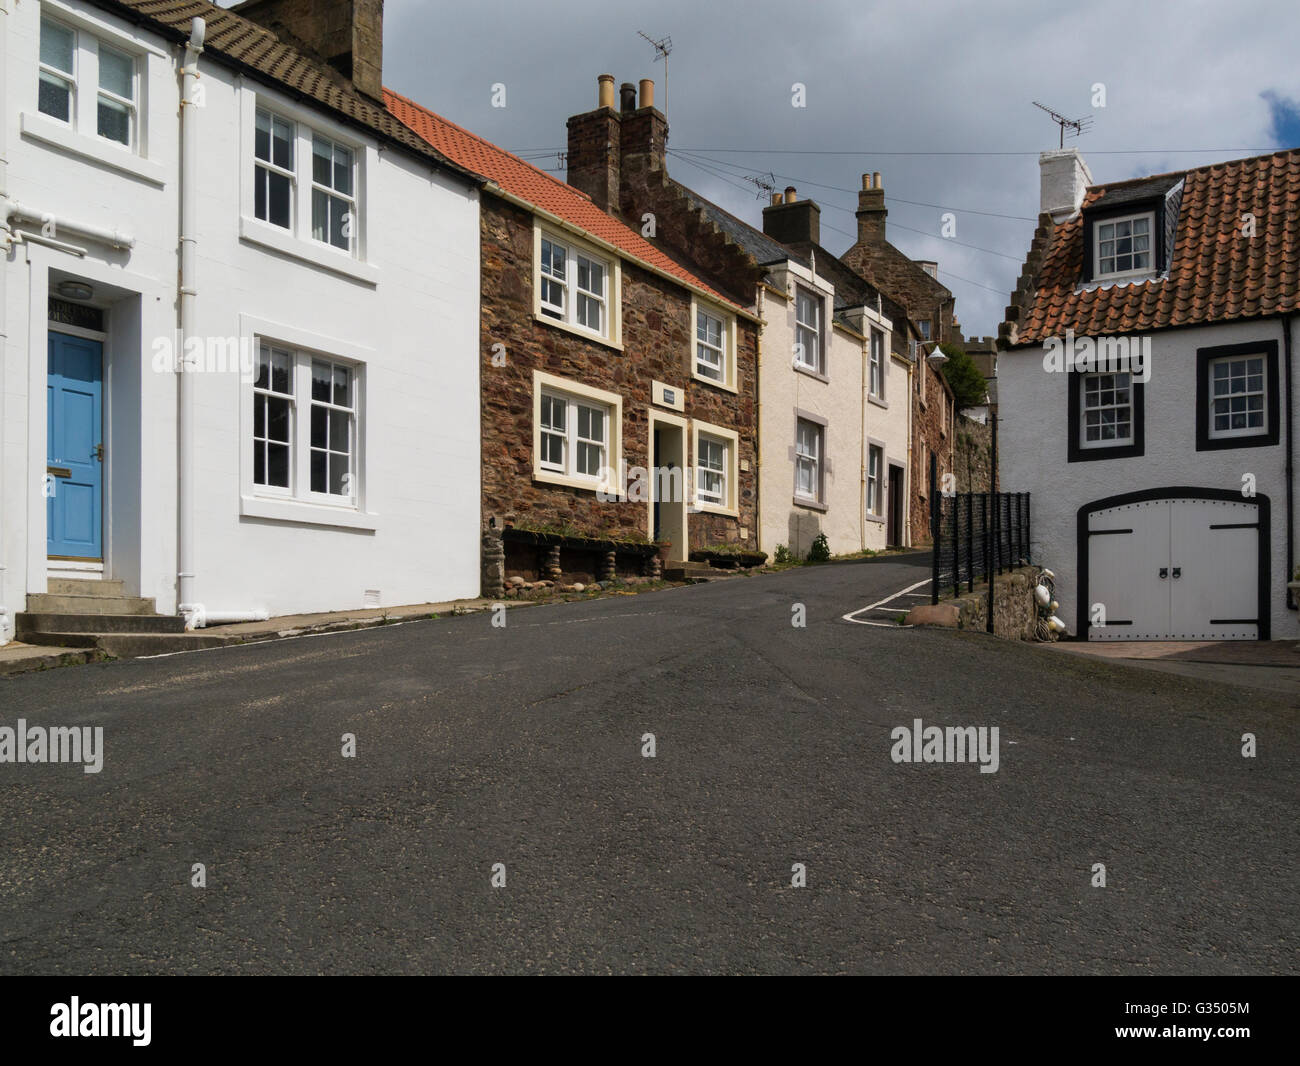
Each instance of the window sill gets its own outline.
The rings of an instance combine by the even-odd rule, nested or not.
[[[1280,435],[1266,430],[1255,433],[1226,436],[1209,436],[1197,442],[1197,451],[1209,451],[1273,446],[1278,444]]]
[[[621,343],[614,341],[583,328],[538,312],[534,312],[534,319],[538,322],[574,335],[591,342],[621,352],[625,349]]]
[[[338,507],[306,503],[288,499],[281,500],[262,497],[241,496],[240,516],[296,523],[373,531],[378,528],[379,515]]]
[[[864,520],[867,522],[880,525],[884,525],[886,520],[884,516],[870,513],[864,514]]]
[[[868,394],[868,399],[870,403],[883,409],[889,409],[889,402],[875,395]]]
[[[379,270],[374,265],[361,262],[337,251],[313,244],[293,236],[287,230],[245,216],[240,218],[240,239],[245,242],[267,248],[299,261],[354,279],[372,287],[378,286]]]
[[[796,362],[793,365],[794,371],[816,379],[824,383],[829,383],[829,377],[824,373]]]
[[[827,513],[829,509],[827,504],[797,495],[793,497],[793,505],[799,507],[823,513]]]
[[[126,147],[115,147],[113,142],[75,132],[69,127],[42,114],[23,112],[20,117],[20,129],[22,135],[60,149],[87,161],[113,169],[161,188],[166,186],[166,171],[164,167],[134,154]]]
[[[693,371],[691,376],[694,381],[733,394],[738,394],[738,389],[736,386],[715,380],[703,375],[698,374]]]
[[[608,482],[559,473],[535,468],[533,472],[533,478],[535,482],[572,488],[593,492],[603,492],[610,495],[614,495],[614,489]]]
[[[738,510],[713,503],[702,503],[697,501],[694,505],[693,508],[696,513],[701,513],[714,514],[727,517],[735,518],[739,517]]]

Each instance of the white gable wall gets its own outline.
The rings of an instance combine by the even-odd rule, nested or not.
[[[1152,370],[1145,392],[1145,455],[1069,463],[1067,448],[1067,378],[1065,373],[1044,371],[1041,347],[999,353],[1000,472],[1005,490],[1032,492],[1032,545],[1034,561],[1056,571],[1060,616],[1072,633],[1077,630],[1078,578],[1077,515],[1083,505],[1110,496],[1152,489],[1181,486],[1240,491],[1245,474],[1254,474],[1257,494],[1268,497],[1271,505],[1269,620],[1273,639],[1300,638],[1296,612],[1285,608],[1286,548],[1285,425],[1275,446],[1196,451],[1197,349],[1267,340],[1277,341],[1279,390],[1285,389],[1285,357],[1280,319],[1152,333]],[[1293,347],[1300,351],[1300,323],[1292,323]],[[1286,419],[1285,395],[1279,397],[1279,419]],[[1291,430],[1300,435],[1300,419]]]

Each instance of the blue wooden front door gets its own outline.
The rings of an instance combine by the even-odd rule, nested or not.
[[[100,342],[52,332],[48,333],[47,450],[47,532],[48,553],[51,557],[102,560],[102,516],[103,498],[102,425],[103,348]]]

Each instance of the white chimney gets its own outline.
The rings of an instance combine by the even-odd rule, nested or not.
[[[1044,152],[1040,154],[1040,176],[1041,180],[1040,213],[1049,213],[1058,224],[1074,216],[1078,211],[1084,199],[1088,186],[1092,184],[1092,175],[1076,148],[1071,148]]]

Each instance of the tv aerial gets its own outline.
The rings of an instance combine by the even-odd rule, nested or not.
[[[1049,114],[1053,121],[1059,125],[1060,129],[1059,147],[1063,148],[1064,140],[1068,130],[1070,136],[1076,137],[1087,131],[1091,126],[1094,120],[1090,117],[1084,117],[1077,119],[1070,119],[1039,102],[1033,101],[1034,106]]]
[[[668,102],[668,56],[672,49],[672,40],[669,35],[657,40],[642,31],[638,30],[638,35],[652,45],[656,53],[655,62],[662,58],[665,68],[664,80],[663,109],[665,117],[667,117]]]

